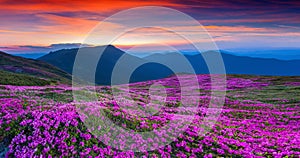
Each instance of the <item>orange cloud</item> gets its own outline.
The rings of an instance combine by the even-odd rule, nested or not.
[[[153,1],[149,0],[145,1],[133,0],[117,0],[113,1],[109,0],[103,0],[99,1],[89,0],[82,1],[82,0],[42,0],[44,1],[36,0],[31,0],[30,2],[26,1],[9,1],[1,0],[0,3],[0,9],[3,10],[10,10],[30,12],[39,11],[55,12],[68,11],[79,11],[102,12],[111,12],[126,8],[136,7],[141,6],[150,6],[148,5],[167,6],[172,7],[181,6],[178,4],[167,1],[157,1],[153,0]]]
[[[50,14],[40,14],[36,16],[38,16],[41,17],[46,20],[51,24],[49,25],[42,25],[38,26],[38,30],[42,32],[51,32],[55,34],[71,34],[79,36],[83,36],[85,34],[94,27],[97,23],[97,21],[88,20],[77,18],[64,17]]]

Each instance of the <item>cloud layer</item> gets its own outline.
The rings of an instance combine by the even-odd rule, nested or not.
[[[240,47],[260,47],[265,46],[298,47],[300,39],[300,1],[283,1],[269,0],[265,1],[255,0],[246,0],[241,2],[218,0],[214,1],[208,0],[200,0],[202,1],[190,0],[185,1],[173,0],[160,1],[152,0],[140,1],[136,0],[120,1],[110,1],[106,0],[98,1],[77,1],[61,0],[57,1],[47,0],[43,1],[33,0],[14,1],[6,0],[0,0],[0,46],[4,47],[9,46],[10,50],[14,48],[19,51],[28,49],[34,52],[34,49],[43,49],[23,47],[27,45],[42,46],[45,52],[52,49],[46,48],[53,43],[81,43],[84,39],[87,33],[103,19],[121,10],[141,6],[150,5],[170,7],[183,12],[191,16],[203,24],[215,40],[222,48]],[[150,31],[153,37],[147,39],[143,39],[145,44],[151,44],[151,41],[155,41],[168,40],[168,42],[176,44],[182,44],[181,42],[170,39],[160,39],[155,35],[160,33]],[[120,45],[132,45],[140,42],[133,39],[150,32],[145,30],[134,33],[129,41],[117,43]],[[105,25],[107,32],[126,27],[118,24],[117,22],[109,22]],[[182,26],[182,31],[191,31],[190,28]],[[109,33],[103,36],[109,36]]]

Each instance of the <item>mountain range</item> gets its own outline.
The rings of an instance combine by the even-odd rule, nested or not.
[[[95,78],[96,84],[105,85],[109,85],[112,81],[111,79],[114,68],[121,58],[127,58],[121,67],[121,71],[116,74],[114,84],[119,84],[128,82],[124,76],[128,75],[127,71],[135,65],[140,65],[132,73],[129,79],[129,82],[135,82],[158,79],[167,77],[176,73],[194,73],[184,64],[183,56],[191,66],[195,73],[200,74],[205,74],[209,73],[207,65],[203,57],[204,56],[212,58],[216,57],[217,53],[213,51],[204,52],[200,54],[190,54],[168,53],[163,54],[157,53],[142,58],[132,55],[121,50],[112,45],[107,46],[89,47],[80,48],[82,52],[86,54],[86,57],[96,58],[100,50],[104,52],[103,53],[96,67]],[[11,83],[12,79],[14,80],[19,79],[19,83],[25,84],[22,80],[32,81],[32,84],[38,83],[42,84],[61,83],[71,83],[71,76],[73,69],[75,58],[78,52],[79,48],[74,48],[70,49],[63,49],[49,53],[37,59],[30,59],[14,56],[0,51],[0,73],[2,77],[0,82]],[[220,53],[223,59],[225,69],[227,74],[238,74],[261,75],[284,76],[300,76],[300,60],[285,60],[258,58],[232,55],[222,51]],[[92,81],[89,75],[84,75],[80,76],[75,76],[75,78],[86,81]],[[85,73],[92,69],[88,65],[80,67]],[[163,64],[165,64],[172,66],[169,68]]]
[[[193,73],[189,70],[182,67],[183,65],[182,56],[184,56],[191,65],[197,74],[209,73],[203,56],[207,56],[213,58],[218,54],[214,51],[210,51],[192,55],[175,53],[155,54],[141,58],[129,54],[111,45],[106,46],[90,47],[81,48],[81,51],[90,56],[97,55],[98,51],[105,49],[99,61],[96,69],[95,78],[96,83],[99,84],[107,85],[111,83],[111,78],[113,69],[121,56],[126,57],[126,61],[129,65],[123,65],[123,69],[126,70],[133,65],[141,65],[132,74],[129,82],[135,82],[156,79],[167,77],[175,73]],[[300,60],[287,60],[269,59],[250,57],[232,55],[222,51],[220,53],[223,59],[227,75],[228,74],[239,74],[262,75],[285,76],[300,76]],[[77,52],[79,48],[72,49],[64,49],[50,53],[37,59],[53,65],[71,74],[72,74],[73,66]],[[177,67],[175,71],[159,63],[168,63],[169,65],[173,65]],[[120,78],[116,83],[117,84],[126,83],[126,80],[122,80],[122,76],[127,74],[118,74]],[[87,80],[85,77],[81,79]],[[90,68],[86,67],[87,71]]]
[[[267,58],[248,57],[244,56],[238,56],[229,54],[225,51],[221,51],[220,53],[222,57],[227,74],[238,74],[261,75],[284,76],[300,76],[300,71],[299,67],[300,65],[300,60],[283,60]],[[213,51],[208,51],[201,54],[191,55],[184,55],[189,61],[195,70],[196,73],[209,73],[203,56],[209,56],[210,58],[217,57],[217,52]],[[177,62],[181,62],[176,60],[176,56],[178,56],[178,53],[170,53],[166,54],[153,54],[144,58],[149,60],[149,59],[160,62],[164,60],[168,60]]]

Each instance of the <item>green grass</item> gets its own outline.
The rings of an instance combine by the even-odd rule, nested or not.
[[[232,99],[236,99],[241,101],[246,100],[254,100],[259,101],[264,103],[277,104],[282,104],[282,100],[286,100],[287,101],[283,103],[286,104],[300,103],[300,86],[289,86],[285,85],[286,83],[293,82],[299,82],[300,80],[300,76],[266,76],[246,75],[228,75],[228,77],[234,77],[250,79],[256,78],[257,83],[258,82],[266,82],[270,84],[269,86],[258,89],[247,88],[238,90],[239,89],[237,89],[233,91],[227,91],[227,96]]]
[[[29,75],[13,73],[9,72],[3,71],[0,70],[0,84],[5,85],[9,85],[26,86],[42,86],[49,85],[57,82],[54,81],[48,80],[47,80],[35,77]]]
[[[260,101],[264,103],[278,104],[282,104],[282,99],[286,100],[285,104],[291,103],[295,103],[300,102],[300,87],[292,87],[288,86],[274,85],[275,86],[270,86],[263,88],[259,90],[255,89],[246,89],[238,90],[227,92],[227,94],[229,98],[241,100],[255,100]]]

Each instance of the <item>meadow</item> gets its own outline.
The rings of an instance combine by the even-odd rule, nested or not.
[[[206,134],[199,134],[208,127],[203,121],[206,115],[210,99],[210,77],[206,75],[198,75],[199,87],[191,87],[191,90],[197,91],[199,95],[191,96],[191,103],[196,96],[199,100],[196,111],[181,105],[179,85],[177,78],[173,76],[168,78],[130,84],[130,92],[121,100],[125,103],[121,106],[113,99],[112,91],[122,91],[108,86],[96,86],[96,102],[74,102],[72,90],[83,93],[83,87],[73,88],[69,85],[23,86],[9,85],[0,85],[0,140],[2,147],[1,156],[14,157],[121,157],[248,157],[295,157],[300,157],[300,77],[274,77],[235,75],[227,75],[227,86],[225,102],[216,121]],[[167,96],[163,107],[159,95],[155,96],[156,100],[149,105],[149,87],[155,83],[159,83],[165,86]],[[192,119],[179,136],[171,140],[169,138],[176,130],[178,122],[182,123],[179,117]],[[129,131],[133,134],[116,133],[116,127],[103,123],[103,119],[108,119],[116,125]],[[155,132],[155,138],[143,136],[143,132]],[[127,98],[132,98],[141,109],[136,109]],[[189,76],[182,75],[185,81],[189,83]],[[158,130],[169,124],[170,129]],[[141,151],[134,151],[138,146]],[[119,147],[111,146],[106,144],[113,144]],[[78,110],[79,105],[84,109]],[[174,119],[177,123],[173,126]]]

